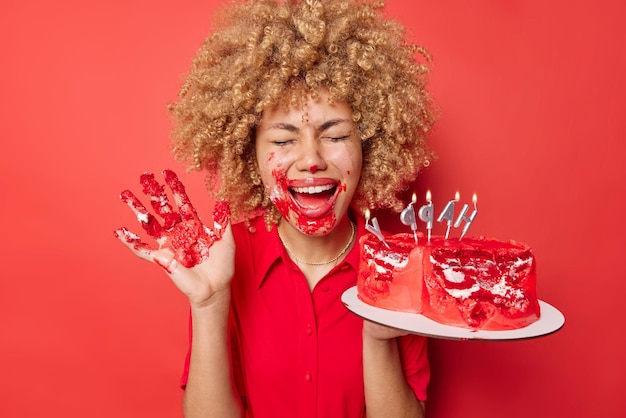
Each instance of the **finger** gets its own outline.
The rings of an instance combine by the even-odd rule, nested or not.
[[[170,274],[175,270],[177,263],[172,254],[163,250],[156,250],[142,241],[139,236],[126,229],[125,226],[114,231],[116,237],[137,256],[145,260],[153,262]]]
[[[152,248],[147,244],[142,241],[139,236],[128,230],[124,227],[114,230],[115,236],[127,247],[134,253],[138,256],[146,260],[152,260]]]
[[[140,183],[143,187],[143,191],[150,199],[151,205],[154,210],[163,220],[163,228],[167,230],[171,229],[174,225],[180,221],[180,214],[173,212],[171,205],[169,203],[164,187],[155,180],[154,174],[150,173],[143,173],[140,177]]]
[[[177,267],[178,263],[176,259],[172,256],[165,257],[159,254],[155,254],[152,259],[153,262],[162,268],[165,272],[169,274],[173,274]]]
[[[160,238],[162,235],[162,227],[155,218],[136,197],[131,191],[125,190],[120,195],[120,199],[128,205],[135,214],[141,225],[148,234],[156,238]]]
[[[180,214],[183,220],[196,220],[198,217],[196,210],[191,203],[186,193],[184,186],[175,173],[171,170],[166,169],[163,173],[167,184],[171,189]]]
[[[232,254],[234,253],[235,245],[232,229],[231,223],[227,222],[224,226],[220,239],[214,239],[212,236],[210,246],[208,249],[207,258],[215,260],[224,260],[232,258]]]
[[[223,200],[215,202],[213,213],[213,219],[214,225],[213,230],[211,236],[216,240],[221,239],[225,228],[229,222],[230,218],[230,208],[229,203]]]
[[[225,244],[234,249],[235,247],[234,235],[233,235],[231,222],[229,221],[225,224],[221,241],[225,243]]]

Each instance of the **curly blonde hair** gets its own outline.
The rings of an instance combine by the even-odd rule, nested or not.
[[[297,105],[305,94],[316,98],[321,88],[329,92],[329,101],[345,101],[351,106],[363,146],[363,167],[354,207],[401,209],[400,193],[413,181],[421,167],[429,164],[432,154],[425,142],[425,135],[431,128],[435,118],[434,106],[425,86],[430,58],[424,48],[405,42],[405,30],[398,22],[382,17],[383,1],[309,0],[253,0],[231,4],[217,15],[216,28],[199,49],[176,101],[169,106],[175,121],[173,134],[175,158],[190,163],[190,169],[206,170],[208,187],[215,198],[229,200],[234,219],[247,219],[254,213],[265,207],[268,224],[279,219],[259,176],[255,152],[255,129],[265,109],[279,105]]]

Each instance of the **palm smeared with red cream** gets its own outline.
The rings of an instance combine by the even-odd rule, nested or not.
[[[123,227],[115,231],[116,236],[126,244],[134,252],[141,257],[159,264],[171,274],[171,262],[165,263],[157,255],[157,250],[167,249],[173,253],[175,260],[185,267],[190,268],[200,263],[208,257],[210,247],[221,238],[230,216],[229,208],[227,202],[216,202],[214,213],[214,228],[210,229],[203,224],[187,195],[184,186],[173,171],[165,170],[163,174],[167,185],[172,192],[178,212],[174,211],[168,200],[164,187],[157,182],[153,174],[145,173],[140,176],[140,183],[143,188],[143,193],[149,197],[152,208],[161,221],[151,214],[148,210],[134,194],[128,190],[123,191],[120,197],[133,211],[144,230],[158,242],[158,249],[142,241],[139,236]]]

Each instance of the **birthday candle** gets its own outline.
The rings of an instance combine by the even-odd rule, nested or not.
[[[389,245],[387,244],[381,231],[377,219],[372,217],[372,223],[370,226],[370,212],[367,208],[365,212],[365,216],[366,222],[365,229],[376,236],[388,249]]]
[[[477,214],[477,196],[478,195],[474,194],[472,199],[474,206],[474,210],[469,216],[465,216],[469,206],[468,203],[464,205],[461,212],[454,225],[455,228],[460,226],[461,222],[465,221],[466,223],[462,231],[461,235],[459,239],[462,239],[467,232],[469,228],[474,220]]]
[[[457,190],[454,200],[450,200],[447,204],[442,212],[439,216],[437,220],[438,222],[442,222],[443,220],[447,220],[447,230],[445,235],[445,239],[448,239],[450,230],[454,220],[454,215],[455,205],[456,201],[458,201],[460,197],[459,193]]]
[[[415,212],[413,206],[416,200],[415,192],[412,197],[412,201],[401,213],[400,218],[401,222],[405,225],[410,226],[413,232],[415,243],[417,244],[418,240],[416,230],[417,230],[417,226]]]
[[[431,198],[431,193],[428,189],[426,196],[427,204],[420,207],[418,214],[419,219],[426,223],[426,227],[428,236],[428,242],[430,242],[431,234],[433,223],[434,210]]]

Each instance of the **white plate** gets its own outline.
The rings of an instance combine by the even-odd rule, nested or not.
[[[539,320],[523,328],[513,330],[491,331],[466,329],[442,324],[434,321],[420,314],[398,312],[375,307],[364,302],[358,298],[356,285],[343,293],[341,300],[348,309],[357,315],[370,321],[407,331],[411,333],[437,338],[460,340],[488,340],[492,341],[526,339],[548,335],[557,331],[564,325],[565,320],[564,316],[558,309],[543,301],[539,301],[541,313]]]

